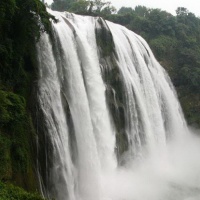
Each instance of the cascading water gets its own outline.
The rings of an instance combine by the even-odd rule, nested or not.
[[[200,183],[199,173],[200,162],[192,162],[196,159],[196,155],[189,160],[185,159],[184,152],[196,152],[199,145],[186,145],[183,138],[188,137],[189,132],[173,87],[168,76],[155,59],[149,47],[142,38],[123,27],[98,18],[49,11],[58,19],[58,23],[52,23],[52,36],[43,33],[37,47],[38,51],[39,76],[38,85],[38,115],[41,119],[39,124],[43,123],[38,139],[38,173],[40,177],[41,188],[45,197],[60,200],[166,200],[200,199],[200,193],[197,183]],[[191,165],[196,170],[192,177],[190,170]],[[191,181],[186,185],[189,176]],[[180,148],[184,146],[185,150]]]

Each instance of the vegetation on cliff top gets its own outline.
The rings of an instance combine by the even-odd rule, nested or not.
[[[115,6],[114,8],[111,3],[112,2],[101,0],[77,0],[54,0],[54,1],[51,6],[51,7],[53,10],[62,11],[67,11],[79,14],[83,14],[95,16],[103,16],[111,14],[115,12],[116,12]]]

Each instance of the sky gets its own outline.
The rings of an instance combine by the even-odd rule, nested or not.
[[[175,15],[175,11],[177,8],[178,7],[183,7],[187,8],[190,12],[194,13],[195,15],[200,17],[200,0],[107,0],[105,1],[110,1],[114,7],[115,6],[118,9],[122,7],[122,6],[129,7],[133,7],[133,8],[138,5],[147,6],[145,7],[152,8],[159,8],[166,11],[171,13]],[[44,0],[49,4],[54,0]]]

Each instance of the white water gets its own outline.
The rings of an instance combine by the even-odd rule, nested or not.
[[[192,139],[189,132],[173,87],[168,76],[155,59],[149,47],[142,38],[123,27],[110,22],[106,22],[112,34],[118,59],[116,59],[121,80],[124,86],[125,118],[125,130],[128,140],[128,150],[121,156],[125,162],[121,167],[117,162],[116,149],[119,148],[115,138],[116,130],[112,115],[109,111],[105,93],[107,85],[103,81],[100,64],[100,56],[96,40],[95,27],[99,27],[98,18],[85,17],[64,13],[50,12],[59,19],[59,23],[53,23],[53,33],[54,43],[52,44],[48,35],[44,33],[41,38],[38,47],[39,78],[38,85],[38,100],[43,113],[50,140],[52,146],[51,159],[53,163],[49,168],[49,178],[43,191],[46,197],[61,200],[196,200],[200,199],[200,160],[197,155],[200,150],[200,143],[198,138]],[[68,124],[71,119],[71,125]]]

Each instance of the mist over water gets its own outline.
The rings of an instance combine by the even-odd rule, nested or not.
[[[159,199],[168,200],[196,200],[200,199],[200,163],[199,159],[200,143],[200,138],[193,136],[188,136],[183,139],[180,143],[176,144],[170,144],[167,147],[167,153],[162,155],[163,154],[152,157],[150,156],[140,160],[134,161],[127,166],[119,168],[113,173],[109,174],[109,176],[106,176],[105,181],[106,194],[111,198],[109,199],[121,200],[125,199],[126,200],[161,200]]]
[[[169,77],[156,60],[146,42],[139,36],[119,25],[104,21],[100,18],[78,16],[73,14],[48,11],[58,19],[58,23],[52,23],[52,36],[43,33],[37,47],[38,51],[38,90],[37,94],[43,133],[38,135],[38,162],[38,172],[40,179],[42,193],[49,199],[54,198],[58,200],[200,200],[200,139],[188,129],[174,89]]]

